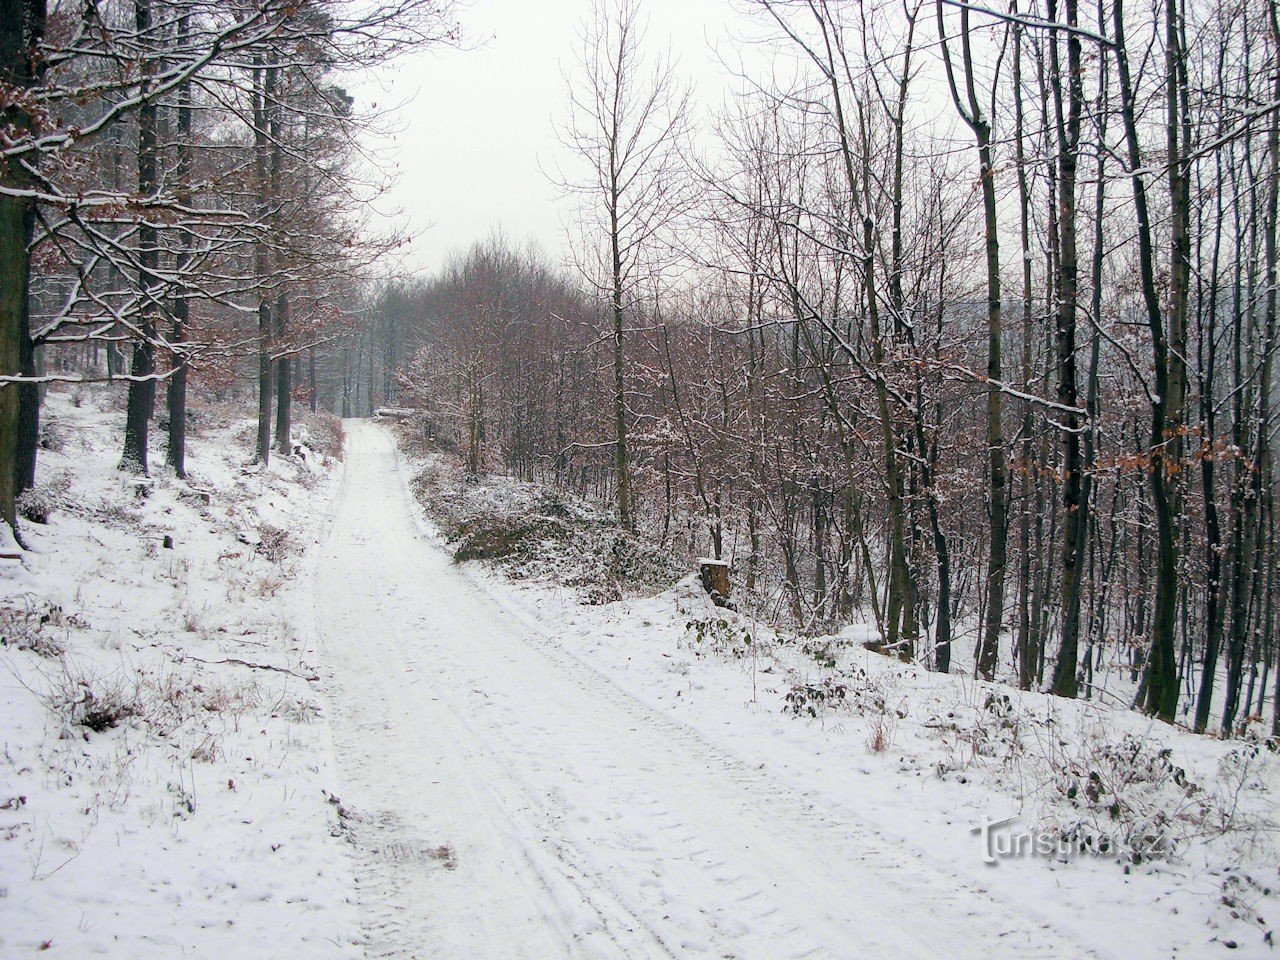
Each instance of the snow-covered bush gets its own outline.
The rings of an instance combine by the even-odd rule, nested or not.
[[[1057,810],[1047,816],[1045,825],[1072,845],[1135,863],[1170,857],[1191,834],[1201,832],[1212,815],[1213,800],[1172,759],[1172,749],[1126,734],[1117,741],[1104,740],[1073,756],[1061,758],[1052,771]]]
[[[724,658],[742,659],[751,654],[754,641],[751,633],[744,628],[730,623],[728,619],[711,617],[689,621],[686,626],[683,644],[698,657],[710,654]]]
[[[474,560],[505,560],[527,564],[555,550],[571,537],[567,524],[557,518],[534,515],[506,515],[491,513],[472,517],[462,522],[457,529],[454,559],[459,562]]]
[[[59,471],[46,478],[40,479],[30,488],[22,493],[17,500],[17,510],[22,517],[33,523],[46,524],[53,513],[68,508],[71,486],[71,474],[66,471]]]
[[[793,716],[804,716],[815,719],[826,715],[826,713],[848,706],[849,684],[842,679],[832,676],[828,676],[816,681],[803,681],[794,683],[784,697],[786,708]]]
[[[298,442],[327,459],[342,460],[345,435],[342,420],[335,416],[322,412],[312,413],[307,409],[297,417],[298,427],[297,432]]]
[[[43,657],[54,658],[62,657],[66,645],[57,637],[52,634],[52,629],[62,621],[61,611],[28,595],[19,606],[9,602],[0,605],[0,645],[13,647],[19,650],[26,650]]]
[[[55,681],[45,701],[53,713],[62,719],[68,728],[79,726],[99,733],[115,727],[124,721],[139,714],[141,708],[137,685],[120,676],[109,677],[83,671],[77,667],[64,662],[62,674]]]
[[[258,539],[255,548],[257,553],[273,563],[281,563],[298,552],[298,547],[293,541],[288,530],[280,528],[268,523],[261,523],[257,531]]]
[[[686,570],[664,549],[617,527],[613,514],[591,503],[543,485],[499,477],[467,477],[455,459],[437,452],[429,454],[410,482],[411,491],[453,547],[454,558],[459,562],[480,560],[494,563],[513,578],[552,581],[578,590],[580,601],[589,604],[609,603],[628,595],[655,592],[673,584]]]
[[[51,452],[61,452],[65,449],[68,438],[66,427],[61,419],[56,417],[46,417],[40,425],[39,446],[44,450]]]

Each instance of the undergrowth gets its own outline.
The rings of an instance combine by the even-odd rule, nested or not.
[[[537,484],[500,477],[466,477],[459,464],[447,455],[437,452],[430,455],[409,483],[412,493],[449,542],[456,562],[483,561],[491,563],[513,578],[554,582],[576,590],[582,603],[605,604],[629,596],[658,592],[676,582],[687,570],[672,554],[645,538],[620,528],[610,512],[565,492]]]

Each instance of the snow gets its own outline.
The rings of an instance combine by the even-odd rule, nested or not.
[[[75,395],[52,390],[44,415],[52,449],[41,451],[41,476],[69,477],[48,525],[25,524],[30,550],[20,568],[0,571],[5,644],[0,655],[0,954],[127,958],[205,956],[348,958],[359,956],[360,929],[345,841],[336,836],[338,815],[321,790],[336,774],[319,691],[305,679],[312,652],[291,611],[297,557],[270,558],[236,536],[293,526],[298,549],[314,536],[331,481],[287,462],[267,472],[243,469],[236,430],[218,425],[227,410],[198,410],[211,423],[191,438],[192,484],[158,476],[143,500],[116,470],[122,416],[109,395],[80,389]],[[77,722],[85,712],[114,698],[125,712],[116,725],[96,732]],[[22,635],[38,641],[43,654],[14,642]],[[175,537],[174,549],[161,546],[165,534]]]
[[[67,659],[95,678],[137,679],[149,704],[156,690],[218,692],[218,710],[156,709],[96,734],[57,719],[35,691],[58,685],[58,658],[5,646],[3,760],[0,767],[0,955],[33,951],[46,940],[69,956],[481,957],[485,958],[1126,957],[1271,956],[1263,935],[1275,885],[1275,756],[1248,745],[1189,736],[1122,709],[1069,702],[915,668],[864,650],[856,627],[836,637],[793,639],[709,602],[693,573],[657,596],[586,606],[572,589],[453,562],[446,541],[411,499],[407,468],[386,428],[350,420],[341,483],[293,462],[244,473],[228,452],[233,442],[192,444],[208,506],[166,478],[145,501],[125,504],[102,440],[47,457],[46,469],[73,471],[72,497],[93,508],[56,510],[22,569],[0,574],[14,604],[60,605]],[[1101,808],[1068,798],[1063,772],[1104,772],[1117,744],[1136,745],[1150,775],[1109,783],[1132,824],[1165,809],[1178,854],[1127,865],[1099,856],[1000,858],[988,865],[976,826],[1017,814],[1028,831],[1084,825],[1117,830]],[[114,417],[61,404],[57,415],[85,436]],[[1212,819],[1230,811],[1233,830],[1212,830]],[[174,552],[154,546],[162,531],[176,536]]]
[[[442,956],[849,956],[851,943],[867,956],[1193,956],[1231,939],[1244,954],[1267,951],[1260,932],[1207,901],[1221,892],[1220,865],[1123,867],[1107,859],[1005,860],[987,867],[973,826],[1027,809],[1034,797],[1016,787],[1017,766],[985,775],[981,759],[954,757],[960,747],[927,729],[935,714],[975,710],[989,691],[1012,694],[1023,712],[1048,711],[1084,745],[1089,726],[1158,733],[1141,717],[926,673],[871,654],[842,637],[877,685],[909,707],[884,753],[867,752],[869,718],[836,712],[807,723],[785,712],[786,661],[813,656],[783,645],[760,655],[762,625],[731,621],[758,639],[735,658],[723,636],[700,646],[686,628],[692,619],[734,617],[711,606],[691,576],[660,596],[589,607],[561,585],[511,581],[450,561],[442,536],[405,501],[405,476],[388,435],[377,427],[351,424],[347,485],[321,565],[317,601],[340,710],[334,719],[367,882],[364,900],[377,905],[372,955],[409,956],[414,944],[439,944]],[[424,869],[377,852],[388,847],[429,850],[443,844],[452,851],[452,867]],[[1211,768],[1234,747],[1188,736],[1181,744]],[[1268,811],[1275,767],[1263,760],[1255,806]],[[932,759],[941,750],[955,767],[940,778]],[[1274,879],[1274,864],[1264,852],[1252,864]],[[375,624],[355,645],[350,638],[360,623]]]

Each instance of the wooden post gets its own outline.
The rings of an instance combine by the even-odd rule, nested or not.
[[[701,584],[716,606],[728,606],[731,591],[730,582],[730,564],[726,561],[709,558],[699,558]]]

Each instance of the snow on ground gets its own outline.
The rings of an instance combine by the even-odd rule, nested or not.
[[[310,636],[295,612],[302,551],[317,537],[334,481],[328,468],[285,461],[268,469],[246,468],[245,409],[211,405],[194,407],[189,484],[164,475],[142,484],[116,471],[123,420],[117,393],[82,387],[48,396],[39,488],[52,510],[48,525],[24,524],[31,553],[0,571],[0,955],[13,958],[46,950],[51,957],[359,957],[359,922],[338,808],[323,790],[336,777]]]
[[[228,409],[205,409],[190,485],[162,478],[142,497],[114,470],[121,415],[92,391],[54,395],[42,475],[53,511],[48,529],[27,525],[34,553],[1,573],[5,646],[0,651],[0,955],[147,957],[720,958],[1125,957],[1269,956],[1278,765],[1264,745],[1190,737],[1124,710],[1058,700],[920,670],[865,651],[862,632],[795,640],[710,605],[690,576],[655,596],[610,602],[595,577],[644,553],[614,554],[602,569],[572,531],[576,512],[557,502],[545,549],[570,549],[579,587],[506,579],[481,565],[452,563],[449,545],[410,500],[410,473],[383,427],[351,420],[340,488],[329,472],[294,462],[244,469],[245,426],[217,427]],[[998,857],[988,865],[975,825],[1018,815],[994,831],[996,852],[1016,835],[1075,838],[1095,845],[1085,854]],[[529,557],[520,572],[553,571],[554,559]]]
[[[692,576],[657,596],[598,606],[557,584],[519,583],[468,564],[464,576],[533,647],[633,699],[647,726],[667,731],[673,752],[683,753],[685,741],[749,774],[752,789],[766,789],[775,839],[805,849],[805,809],[831,826],[830,845],[893,849],[898,871],[921,877],[912,905],[903,905],[900,891],[837,864],[812,861],[819,898],[828,909],[877,910],[913,926],[940,890],[957,890],[973,912],[968,934],[997,956],[1023,955],[1013,939],[982,940],[990,899],[1021,918],[1023,929],[1049,923],[1060,940],[1057,954],[1137,957],[1270,956],[1277,884],[1276,830],[1280,765],[1265,744],[1191,736],[1122,708],[1056,699],[956,675],[942,676],[869,652],[861,644],[871,633],[853,627],[837,637],[790,638],[710,605]],[[1018,818],[990,832],[992,852],[1008,851],[1014,843],[1056,842],[1038,855],[985,857],[984,836],[975,825]],[[673,890],[671,899],[697,907],[702,893]],[[668,853],[663,839],[641,832],[656,858]],[[521,498],[498,489],[490,499],[499,506]],[[477,679],[486,707],[497,693]],[[675,785],[657,783],[653,794],[678,793]],[[621,866],[611,862],[606,876],[620,877]],[[437,548],[453,548],[432,531]],[[519,726],[516,705],[507,730]]]

